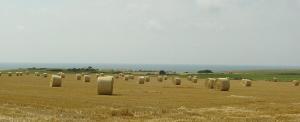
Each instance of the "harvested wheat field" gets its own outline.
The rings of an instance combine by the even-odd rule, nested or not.
[[[3,121],[67,121],[206,121],[281,121],[300,121],[300,87],[296,87],[287,82],[277,82],[253,81],[253,87],[245,87],[240,84],[240,81],[231,81],[231,87],[229,91],[219,91],[205,88],[204,83],[204,79],[199,80],[197,84],[182,78],[181,86],[177,86],[172,83],[171,79],[163,82],[158,82],[156,77],[151,77],[151,81],[141,85],[137,84],[138,79],[125,81],[123,78],[115,79],[113,95],[97,95],[97,80],[95,75],[91,75],[91,83],[85,83],[77,80],[74,74],[66,74],[62,87],[49,87],[50,78],[36,77],[32,74],[21,77],[16,77],[0,76],[0,120]]]

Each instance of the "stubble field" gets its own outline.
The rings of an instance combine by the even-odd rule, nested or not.
[[[3,74],[0,78],[0,121],[205,121],[264,121],[300,121],[300,87],[292,86],[291,82],[279,82],[253,81],[253,87],[243,87],[238,80],[231,80],[231,90],[227,92],[206,89],[204,86],[204,79],[200,79],[196,84],[183,78],[181,86],[175,86],[170,79],[162,82],[158,82],[155,77],[151,77],[151,81],[142,85],[137,83],[137,79],[126,81],[120,78],[115,80],[114,91],[114,95],[110,96],[101,95],[97,95],[96,75],[92,75],[92,82],[88,83],[76,80],[75,74],[67,74],[65,79],[63,79],[63,86],[59,88],[53,88],[49,87],[49,78],[37,77],[33,75],[15,76],[9,77]]]

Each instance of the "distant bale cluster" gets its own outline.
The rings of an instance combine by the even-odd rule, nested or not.
[[[40,76],[40,73],[39,72],[35,72],[35,76]]]
[[[16,74],[15,72],[16,76],[23,76],[23,72],[16,72]]]

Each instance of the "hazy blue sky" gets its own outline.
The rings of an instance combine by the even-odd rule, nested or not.
[[[0,0],[0,62],[28,62],[51,63],[136,63],[159,64],[216,64],[239,65],[300,65],[300,0]]]

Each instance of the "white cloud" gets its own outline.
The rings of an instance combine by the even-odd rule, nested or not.
[[[24,31],[25,30],[25,26],[21,25],[17,25],[16,27],[17,31]]]
[[[146,24],[146,29],[153,30],[153,29],[156,30],[163,30],[164,28],[164,27],[161,23],[160,21],[153,19],[151,19],[147,21]]]

